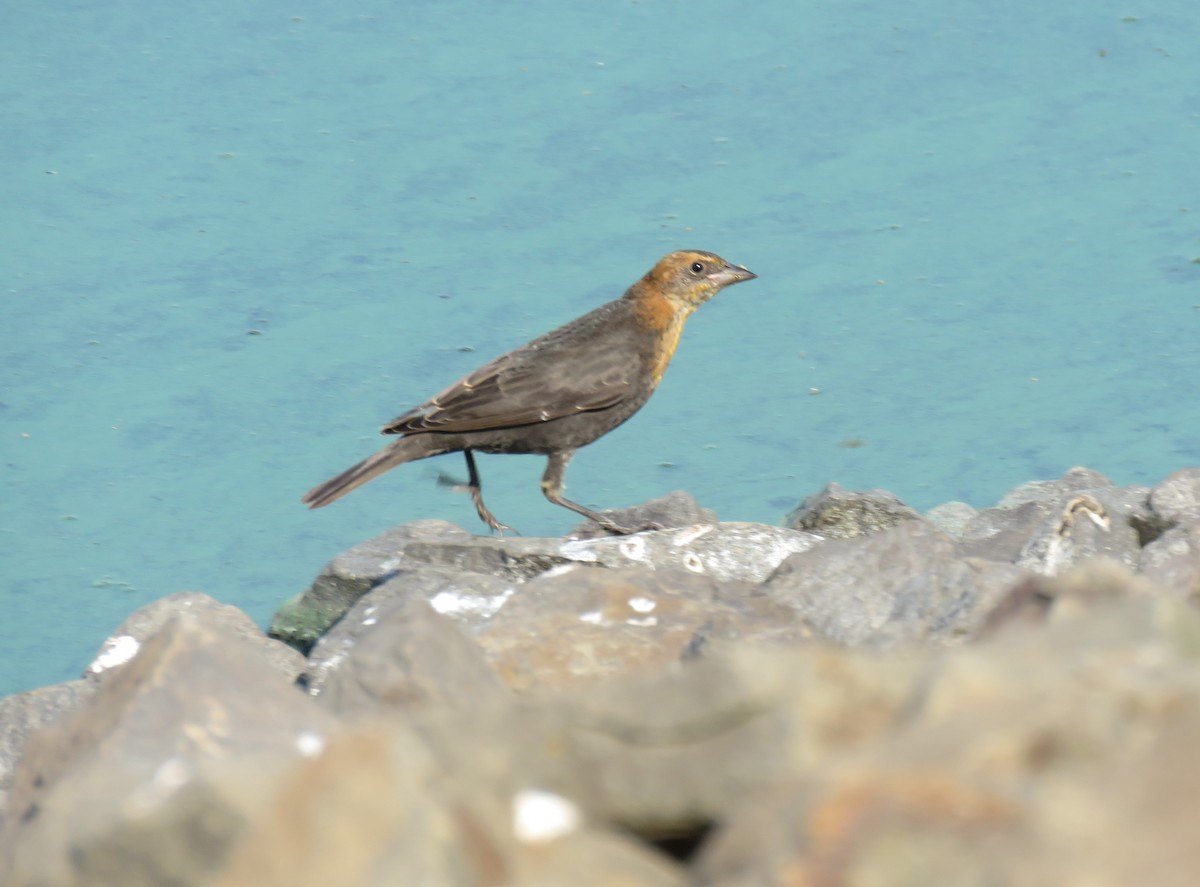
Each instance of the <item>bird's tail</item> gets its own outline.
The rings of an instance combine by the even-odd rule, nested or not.
[[[313,488],[302,497],[302,502],[312,508],[320,508],[340,498],[361,485],[391,469],[402,464],[447,452],[447,448],[439,448],[429,435],[416,435],[398,439],[345,471]]]

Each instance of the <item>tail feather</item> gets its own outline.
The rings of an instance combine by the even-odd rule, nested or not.
[[[300,501],[314,509],[327,505],[374,478],[399,465],[449,451],[436,447],[427,435],[416,435],[399,439],[336,476],[318,485],[305,494]]]

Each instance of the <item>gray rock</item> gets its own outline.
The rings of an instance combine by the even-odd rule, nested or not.
[[[1138,487],[1110,489],[1072,493],[1055,503],[1055,508],[1032,532],[1013,561],[1022,568],[1048,575],[1056,575],[1076,564],[1094,557],[1106,557],[1134,569],[1140,557],[1139,535],[1131,519],[1133,515],[1145,515],[1147,490]]]
[[[205,883],[219,868],[270,779],[283,763],[320,748],[331,721],[266,659],[258,642],[227,632],[222,621],[202,612],[177,615],[142,644],[135,658],[106,674],[96,691],[73,713],[30,737],[14,775],[7,826],[0,838],[0,858],[11,866],[0,881],[6,884],[123,885]]]
[[[1200,778],[1191,764],[1200,735],[1200,558],[1194,475],[1182,471],[1154,489],[1117,488],[1081,468],[1056,481],[1023,486],[967,523],[961,544],[923,519],[840,541],[782,528],[703,522],[630,536],[571,540],[478,538],[441,523],[402,528],[345,558],[313,596],[312,700],[289,683],[296,657],[264,642],[241,614],[200,595],[166,599],[129,619],[102,653],[92,679],[0,701],[0,766],[15,755],[9,814],[0,825],[0,883],[7,885],[375,885],[750,885],[775,883],[1122,884],[1189,884],[1200,864],[1193,826],[1200,811]],[[646,842],[704,842],[697,859],[686,864],[664,858]],[[1001,560],[963,556],[976,549]]]
[[[879,532],[903,522],[920,519],[920,515],[894,495],[884,490],[875,490],[863,492],[847,491],[835,483],[829,483],[823,490],[809,497],[789,515],[785,523],[788,528],[812,532],[832,539],[848,539]]]
[[[221,603],[201,592],[188,591],[172,594],[143,606],[127,617],[107,639],[85,672],[86,677],[97,680],[111,669],[122,665],[135,655],[142,644],[176,615],[189,613],[202,618],[208,624],[246,640],[258,648],[266,661],[291,681],[305,669],[304,656],[289,646],[266,636],[247,614],[234,606]]]
[[[988,637],[999,629],[1011,630],[1013,626],[1027,626],[1076,618],[1082,613],[1088,613],[1100,607],[1133,599],[1151,599],[1162,595],[1162,588],[1144,577],[1137,576],[1125,565],[1103,557],[1095,557],[1055,575],[1030,573],[1011,587],[976,631],[976,638]]]
[[[924,514],[924,518],[943,532],[952,537],[961,540],[968,524],[978,513],[976,509],[966,503],[957,501],[950,501],[934,507]]]
[[[1140,487],[1116,488],[1105,476],[1085,468],[1073,468],[1058,480],[1030,482],[1019,486],[1006,495],[997,507],[981,510],[967,524],[961,538],[961,554],[997,561],[1015,562],[1030,570],[1049,573],[1062,570],[1089,557],[1101,555],[1132,565],[1137,561],[1141,534],[1135,524],[1148,518],[1147,490]]]
[[[1170,528],[1142,550],[1138,571],[1146,578],[1156,583],[1173,595],[1200,603],[1200,523]]]
[[[488,575],[483,573],[461,572],[441,567],[413,567],[394,576],[359,599],[341,619],[322,636],[309,655],[310,674],[319,672],[325,659],[331,656],[338,656],[352,645],[380,610],[410,601],[425,601],[439,614],[452,620],[467,634],[478,633],[521,583],[510,577]]]
[[[517,690],[560,690],[629,673],[650,671],[681,659],[700,631],[717,639],[747,636],[791,621],[789,611],[749,595],[749,583],[718,583],[711,577],[681,570],[634,568],[600,570],[576,566],[548,573],[525,584],[476,638],[494,670],[506,684]]]
[[[335,623],[359,598],[392,575],[411,568],[407,548],[431,541],[445,542],[472,538],[469,533],[445,521],[429,520],[402,525],[346,551],[327,564],[308,589],[285,603],[274,614],[268,634],[307,654],[317,639]],[[419,565],[424,564],[419,555],[414,560]]]
[[[623,831],[594,828],[580,829],[553,841],[548,841],[539,846],[527,847],[519,859],[520,872],[512,882],[519,887],[556,887],[568,884],[577,887],[680,887],[691,882],[683,869],[665,856]]]
[[[79,709],[30,737],[13,781],[13,807],[0,838],[0,883],[18,885],[367,885],[391,883],[551,885],[831,883],[1126,884],[1163,871],[1156,883],[1187,882],[1200,863],[1194,839],[1200,784],[1190,765],[1200,733],[1200,612],[1117,562],[1096,556],[1053,577],[962,555],[956,541],[919,520],[861,538],[817,543],[809,534],[733,526],[748,551],[719,556],[729,524],[644,533],[633,539],[430,541],[407,576],[448,578],[458,564],[499,573],[463,572],[467,586],[484,577],[510,584],[513,592],[473,633],[429,609],[433,583],[383,600],[381,583],[356,603],[361,631],[330,655],[318,685],[344,724],[286,682],[252,637],[233,632],[204,606],[168,622],[123,667],[107,669]],[[713,822],[717,831],[688,865],[665,859],[644,842],[700,839]],[[1180,555],[1166,532],[1142,552],[1146,568]],[[478,649],[513,686],[535,693],[496,692]],[[1001,628],[979,643],[933,647],[984,631],[987,612]],[[810,640],[766,644],[797,626]],[[824,638],[873,645],[869,650],[818,642]],[[1102,489],[1106,512],[1124,493]],[[764,582],[751,578],[770,562],[778,564]],[[775,548],[753,555],[752,536]]]
[[[665,529],[689,527],[698,524],[717,524],[716,512],[701,506],[689,493],[682,491],[673,491],[666,496],[627,508],[605,510],[600,512],[624,527],[645,526],[649,529]],[[610,535],[595,522],[589,520],[577,525],[567,536],[574,539],[601,538]]]
[[[351,550],[328,564],[307,592],[280,608],[272,622],[271,633],[322,659],[328,651],[312,648],[318,638],[327,631],[334,635],[336,649],[343,649],[356,634],[368,610],[394,598],[421,598],[472,633],[479,632],[521,584],[548,571],[572,565],[615,568],[634,566],[684,570],[725,580],[762,580],[789,554],[819,544],[819,537],[787,529],[747,523],[705,523],[622,536],[603,536],[579,539],[537,538],[499,538],[472,536],[441,522],[423,522],[387,533]]]
[[[589,587],[610,582],[600,574],[631,569],[678,572],[706,580],[691,585],[711,589],[716,581],[743,592],[745,583],[763,580],[787,555],[816,546],[819,537],[786,529],[754,524],[726,523],[579,540],[471,538],[443,542],[411,543],[405,548],[408,566],[360,598],[345,616],[319,640],[309,656],[309,678],[314,689],[319,689],[327,672],[338,667],[342,659],[378,622],[380,613],[393,611],[399,602],[424,601],[473,636],[485,630],[505,607],[517,606],[518,612],[527,613],[522,601],[538,591],[527,586],[572,570],[569,584]],[[688,622],[693,654],[705,643],[720,642],[737,634],[725,614],[714,613],[712,618]],[[780,620],[753,619],[740,627],[762,638],[786,639],[786,610]],[[511,626],[514,620],[506,616],[502,623]]]
[[[1200,777],[1190,763],[1200,736],[1200,671],[1194,650],[1200,619],[1189,607],[1137,594],[1093,602],[1078,618],[1005,634],[986,644],[957,649],[930,672],[903,719],[868,743],[745,794],[704,847],[692,866],[693,885],[747,885],[792,883],[1009,885],[1085,883],[1113,887],[1142,881],[1145,871],[1156,871],[1155,882],[1181,887],[1193,882],[1200,855],[1191,824],[1200,806]]]
[[[611,536],[574,540],[551,538],[503,538],[475,537],[438,543],[410,544],[406,550],[406,564],[364,595],[328,633],[330,644],[319,644],[310,655],[317,666],[331,648],[342,650],[350,644],[371,610],[393,599],[422,599],[472,634],[482,630],[505,602],[529,579],[570,566],[622,569],[628,567],[681,569],[726,580],[762,580],[789,554],[818,544],[817,536],[758,524],[726,523],[698,525],[682,529],[649,531],[630,536]]]
[[[967,522],[960,540],[960,552],[965,556],[1010,563],[1016,560],[1029,540],[1054,512],[1053,504],[1042,501],[1030,501],[1011,507],[983,509]]]
[[[898,655],[885,660],[815,645],[787,648],[744,645],[727,649],[718,656],[636,673],[610,681],[581,683],[552,694],[523,697],[509,706],[424,714],[411,723],[442,760],[445,768],[472,786],[498,786],[502,793],[531,784],[569,799],[581,809],[587,821],[615,824],[651,839],[683,834],[719,819],[748,792],[816,765],[839,749],[853,751],[891,731],[921,682],[929,663],[922,656]]]
[[[431,704],[473,705],[498,696],[504,691],[478,647],[449,619],[436,613],[425,601],[417,599],[393,599],[365,611],[365,630],[339,651],[329,634],[318,643],[313,660],[316,664],[309,678],[309,688],[323,706],[340,717],[399,710]]]
[[[955,551],[953,540],[923,522],[908,522],[903,525],[865,539],[833,540],[810,551],[792,555],[763,583],[762,593],[791,607],[815,638],[853,645],[866,642],[884,625],[896,606],[896,598],[901,588],[937,560],[944,564],[954,561]]]
[[[762,593],[789,606],[814,638],[845,644],[883,643],[922,638],[957,639],[968,635],[1022,575],[1021,571],[972,559],[960,560],[954,540],[923,521],[912,521],[863,539],[833,540],[813,550],[790,556],[762,586]]]
[[[999,605],[1030,576],[1021,567],[975,558],[961,558],[938,566],[901,587],[895,596],[893,609],[885,623],[870,639],[877,644],[920,643],[933,641],[945,644],[961,643],[974,639]]]
[[[614,536],[563,543],[557,550],[577,563],[617,568],[636,566],[651,569],[681,569],[723,581],[762,581],[790,554],[808,550],[821,543],[821,538],[809,533],[754,523],[724,522],[717,524],[704,524],[678,529],[645,532],[625,537]]]
[[[34,732],[57,721],[79,708],[96,687],[92,682],[77,680],[40,688],[0,699],[0,831],[3,830],[8,792],[12,782],[14,769],[24,750],[27,739]]]
[[[1184,524],[1200,524],[1200,468],[1189,468],[1174,473],[1159,484],[1150,492],[1149,503],[1153,512],[1169,522]]]
[[[1080,492],[1102,490],[1113,486],[1111,480],[1101,473],[1085,467],[1070,468],[1060,479],[1028,482],[1019,485],[1008,492],[998,503],[997,508],[1008,509],[1015,508],[1030,502],[1053,503],[1059,502],[1073,494]]]
[[[457,780],[415,735],[394,720],[387,723],[372,723],[332,738],[327,749],[315,759],[294,765],[267,801],[213,887],[278,884],[299,887],[402,885],[551,887],[568,883],[580,887],[680,887],[685,880],[679,867],[628,836],[585,821],[570,799],[526,786],[503,792],[476,779]],[[482,756],[507,737],[484,734],[460,734],[447,741],[452,746],[474,745]]]
[[[203,883],[219,887],[270,885],[362,887],[413,884],[471,887],[483,883],[506,883],[502,876],[511,865],[513,839],[502,832],[488,808],[497,806],[484,789],[455,797],[439,790],[440,769],[425,744],[394,718],[389,724],[371,723],[331,735],[325,747],[310,759],[292,762],[261,794],[261,805],[246,821],[242,838],[218,867],[217,876]]]

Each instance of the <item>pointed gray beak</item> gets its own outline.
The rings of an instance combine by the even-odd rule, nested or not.
[[[710,275],[710,278],[722,285],[728,285],[744,281],[755,279],[757,275],[745,267],[726,264],[724,267]]]

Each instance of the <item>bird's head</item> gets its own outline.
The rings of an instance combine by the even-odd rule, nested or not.
[[[744,267],[732,264],[714,253],[702,251],[686,250],[671,253],[663,257],[637,285],[645,294],[667,299],[678,309],[690,313],[726,286],[756,278],[755,274]]]

